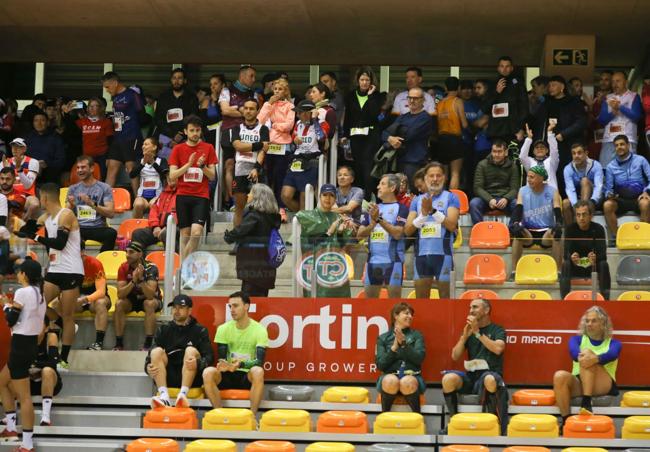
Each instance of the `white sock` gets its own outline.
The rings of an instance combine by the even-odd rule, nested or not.
[[[159,395],[162,399],[169,400],[169,396],[168,389],[166,386],[162,386],[158,388]]]
[[[33,431],[31,430],[23,430],[22,433],[22,447],[26,448],[27,449],[33,449],[33,441],[32,439],[33,435]]]
[[[52,403],[53,401],[51,397],[43,397],[42,400],[42,420],[48,422],[50,421]]]
[[[186,396],[187,396],[189,391],[189,387],[187,386],[182,386],[180,390],[179,395],[182,394]]]
[[[6,422],[6,430],[15,432],[16,430],[16,425],[17,415],[15,411],[11,412],[7,412],[5,416]]]

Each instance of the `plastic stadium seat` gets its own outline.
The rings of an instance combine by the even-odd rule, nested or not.
[[[616,237],[616,245],[618,249],[629,249],[646,250],[650,249],[650,224],[643,222],[628,222],[619,226]]]
[[[165,270],[165,263],[166,251],[153,251],[146,256],[146,260],[155,264],[159,271],[159,280],[162,281],[164,280]],[[180,257],[178,253],[174,253],[174,274],[180,267]]]
[[[438,299],[440,298],[438,289],[434,288],[430,290],[430,295],[429,299]],[[410,291],[407,297],[409,299],[415,299],[416,297],[416,292],[417,291],[414,290]]]
[[[469,257],[465,266],[463,279],[465,284],[503,284],[506,279],[506,264],[501,256],[493,254],[477,254]]]
[[[414,452],[415,450],[413,447],[407,444],[391,443],[378,443],[370,446],[365,450],[368,452]]]
[[[650,291],[627,291],[620,294],[617,299],[619,301],[650,301]]]
[[[510,244],[510,236],[508,228],[506,224],[500,222],[490,221],[484,221],[476,224],[472,227],[469,245],[471,249],[506,249]]]
[[[461,295],[459,299],[467,300],[471,300],[479,298],[490,300],[495,300],[499,299],[499,295],[495,292],[491,290],[485,289],[472,289],[464,292]]]
[[[61,188],[60,189],[59,200],[61,204],[62,207],[66,207],[67,201],[68,191],[68,187],[63,187]]]
[[[500,427],[498,419],[494,414],[488,413],[460,413],[451,417],[448,427],[448,435],[471,436],[500,436]]]
[[[602,396],[592,396],[592,407],[610,407],[615,405],[617,398],[616,396],[606,395]],[[580,406],[582,399],[581,395],[576,397],[572,397],[570,403],[571,406]]]
[[[333,442],[317,442],[309,445],[305,448],[305,452],[355,452],[355,446],[349,443]]]
[[[642,439],[646,440],[650,439],[650,416],[629,416],[624,421],[622,429],[622,439]]]
[[[237,446],[234,442],[229,440],[213,439],[200,439],[190,442],[183,451],[185,452],[237,452]]]
[[[449,445],[441,448],[441,452],[489,452],[489,448],[485,446],[479,445]]]
[[[540,290],[521,290],[516,293],[512,296],[512,300],[552,300],[551,296],[548,292]]]
[[[393,404],[396,405],[408,405],[408,403],[404,397],[403,395],[399,394],[395,397]],[[420,394],[419,401],[420,399],[420,405],[422,406],[426,404],[425,394]],[[381,404],[381,393],[378,393],[376,398],[376,402],[374,403]]]
[[[578,300],[587,301],[592,300],[592,290],[576,290],[568,293],[564,298],[564,300],[569,300],[574,301]],[[596,294],[596,300],[604,301],[604,297],[598,292]]]
[[[529,254],[521,257],[516,265],[515,284],[551,284],[556,283],[558,278],[556,261],[551,256],[542,254]]]
[[[580,438],[594,438],[611,439],[615,438],[615,426],[612,418],[608,416],[598,415],[576,415],[568,417],[564,424],[563,431],[563,437]]]
[[[134,230],[142,228],[148,227],[148,219],[134,219],[132,218],[130,219],[123,220],[118,229],[118,236],[121,236],[131,241],[132,235]]]
[[[381,288],[378,297],[380,299],[387,299],[390,297],[386,288]],[[356,296],[355,298],[362,299],[363,299],[367,298],[364,290],[362,289]]]
[[[269,391],[269,399],[275,401],[310,401],[313,395],[314,391],[313,387],[307,386],[285,385],[281,385],[273,387]]]
[[[190,408],[162,407],[147,411],[144,417],[143,424],[143,428],[170,429],[198,429],[198,420],[196,412]]]
[[[454,193],[458,197],[460,205],[460,209],[459,210],[461,215],[467,214],[469,210],[469,201],[467,196],[466,193],[461,190],[455,189],[451,189],[450,192]]]
[[[512,404],[522,406],[551,406],[555,405],[555,398],[554,391],[549,389],[523,389],[515,391],[512,397]]]
[[[160,438],[141,438],[133,441],[127,445],[126,450],[128,452],[180,452],[180,448],[178,443],[172,439]]]
[[[639,407],[646,408],[650,407],[650,391],[628,391],[623,394],[621,402],[621,407]]]
[[[120,213],[131,210],[131,200],[130,193],[126,189],[122,188],[113,188],[112,191],[113,193],[114,209],[116,213]]]
[[[202,422],[203,430],[217,430],[240,431],[250,431],[255,430],[255,419],[251,410],[242,408],[218,408],[208,411],[205,415]]]
[[[600,448],[594,447],[570,447],[562,449],[562,452],[608,452],[607,449]]]
[[[201,399],[205,398],[203,388],[199,387],[200,388],[190,388],[187,394],[187,399]],[[177,397],[180,391],[180,388],[169,387],[168,390],[169,397],[173,399]]]
[[[337,386],[328,388],[324,391],[321,397],[321,402],[336,403],[369,403],[369,393],[367,389],[362,387],[354,387]]]
[[[419,413],[405,412],[385,412],[377,415],[374,423],[373,430],[373,434],[391,434],[421,435],[425,434],[425,425],[423,416]]]
[[[250,396],[250,390],[238,389],[227,389],[223,390],[220,390],[220,398],[223,400],[249,400]]]
[[[650,284],[650,255],[634,255],[632,256],[624,256],[619,262],[617,270],[617,284],[638,285],[646,285]]]
[[[268,432],[311,432],[311,423],[310,414],[304,410],[280,409],[275,409],[264,412],[260,420],[259,431]]]
[[[69,185],[72,185],[77,183],[80,182],[76,169],[76,164],[74,164],[70,171],[70,174]],[[93,177],[98,180],[101,180],[101,173],[100,168],[98,163],[94,163],[92,174],[93,172]]]
[[[503,449],[503,452],[551,452],[549,448],[538,446],[513,446]]]
[[[508,425],[507,432],[507,437],[551,438],[559,437],[559,429],[556,417],[548,414],[518,414],[511,417]]]
[[[249,444],[245,447],[244,452],[295,452],[296,448],[294,444],[288,441],[277,441],[260,440]]]
[[[316,431],[320,433],[337,433],[364,434],[368,433],[368,422],[366,414],[360,411],[341,411],[335,410],[322,413],[318,418]]]
[[[463,243],[463,239],[462,230],[460,227],[458,227],[453,244],[453,249],[457,249],[461,247]]]
[[[102,264],[104,268],[105,273],[108,280],[116,280],[118,271],[120,265],[126,261],[126,251],[105,251],[98,254],[97,258]]]

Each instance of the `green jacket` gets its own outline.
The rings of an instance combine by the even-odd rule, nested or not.
[[[494,164],[490,154],[488,157],[480,161],[476,168],[474,178],[474,194],[487,202],[495,198],[505,198],[509,201],[516,198],[521,185],[520,180],[520,167],[507,157],[503,164],[499,166]]]
[[[403,360],[405,363],[405,370],[417,371],[421,371],[421,365],[425,356],[425,348],[424,339],[422,335],[419,331],[408,328],[402,331],[406,338],[406,343],[395,352],[391,350],[395,337],[394,331],[392,329],[378,336],[376,348],[376,363],[379,370],[386,374],[395,373],[398,371]]]

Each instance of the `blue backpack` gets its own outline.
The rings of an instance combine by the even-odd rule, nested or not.
[[[273,228],[270,234],[268,244],[268,264],[274,268],[277,268],[281,266],[285,258],[287,253],[286,246],[277,228]]]

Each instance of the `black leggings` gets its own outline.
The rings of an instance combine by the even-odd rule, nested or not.
[[[571,290],[571,277],[583,277],[590,278],[590,270],[575,267],[569,259],[564,261],[560,278],[560,287],[562,300]],[[600,292],[606,300],[609,300],[610,295],[611,281],[610,272],[608,264],[606,261],[600,261],[597,264],[596,272],[597,271]]]
[[[114,250],[117,236],[117,231],[111,227],[105,226],[103,227],[94,227],[90,228],[82,227],[80,229],[80,233],[82,240],[93,240],[101,243],[100,252]]]
[[[350,143],[353,160],[352,165],[355,172],[355,185],[364,190],[364,197],[368,202],[371,198],[372,193],[376,191],[377,181],[370,175],[374,164],[374,157],[379,148],[380,144],[377,133],[371,130],[369,136],[351,136]]]

